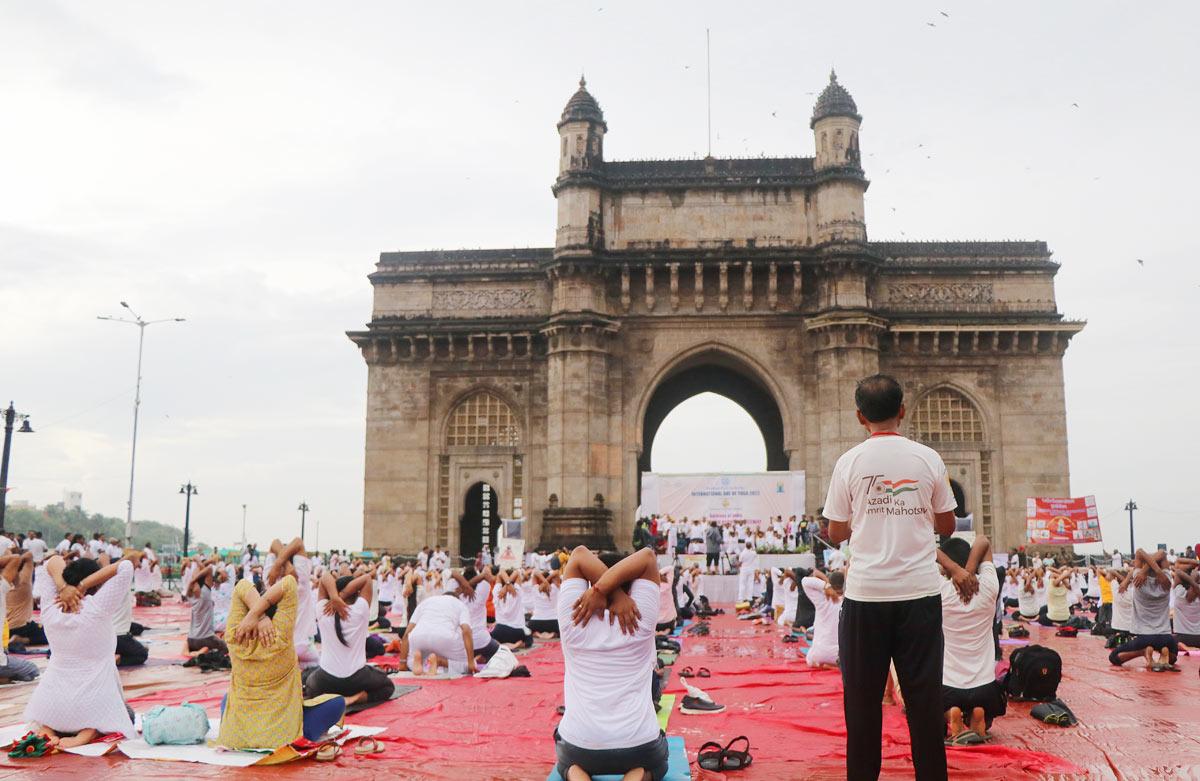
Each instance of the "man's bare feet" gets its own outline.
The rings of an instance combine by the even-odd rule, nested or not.
[[[952,737],[959,735],[966,730],[961,709],[957,707],[952,707],[946,712],[946,716],[949,726],[949,735]]]
[[[365,701],[368,697],[367,692],[361,691],[348,697],[344,697],[346,706],[353,705]]]
[[[970,729],[981,737],[986,736],[986,717],[984,709],[980,707],[973,708],[971,719]]]

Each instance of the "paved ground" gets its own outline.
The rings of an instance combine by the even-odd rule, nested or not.
[[[0,778],[61,777],[85,774],[90,778],[270,777],[345,778],[348,769],[354,778],[425,779],[544,779],[553,759],[551,737],[561,699],[562,659],[556,643],[548,643],[521,657],[533,673],[529,679],[421,681],[421,690],[352,717],[354,723],[384,726],[385,753],[368,759],[345,756],[330,765],[306,761],[275,767],[238,770],[194,764],[130,761],[117,754],[95,760],[66,755],[21,762],[0,758]],[[952,778],[1052,778],[1127,779],[1200,778],[1200,682],[1197,675],[1200,657],[1183,657],[1184,673],[1156,674],[1137,668],[1119,670],[1109,667],[1101,639],[1084,635],[1069,641],[1035,626],[1032,641],[1057,648],[1064,657],[1065,674],[1060,694],[1081,718],[1078,728],[1048,727],[1028,716],[1029,704],[1010,704],[1009,716],[995,724],[996,743],[988,747],[952,750],[949,759]],[[682,695],[677,672],[686,666],[710,668],[714,677],[696,681],[728,709],[723,714],[704,716],[671,715],[667,733],[683,736],[692,760],[701,742],[749,735],[755,764],[730,779],[843,779],[844,729],[840,707],[840,677],[833,671],[809,671],[794,645],[781,643],[777,631],[719,616],[708,638],[683,637],[684,647],[666,691]],[[226,674],[204,674],[180,666],[187,609],[173,603],[153,610],[137,610],[137,620],[154,628],[147,635],[153,658],[147,667],[121,673],[131,705],[140,712],[158,703],[195,702],[215,711],[227,687]],[[912,778],[906,733],[899,708],[885,708],[884,778]],[[32,685],[0,688],[0,724],[17,723]],[[714,781],[722,776],[693,769],[693,778]]]

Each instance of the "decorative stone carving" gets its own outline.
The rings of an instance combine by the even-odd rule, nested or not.
[[[991,283],[897,283],[889,285],[888,304],[906,306],[961,304],[984,304],[993,302],[993,289]]]
[[[531,288],[465,289],[438,290],[433,293],[432,304],[434,310],[444,311],[459,310],[492,310],[507,311],[518,310],[525,311],[536,310],[539,305],[537,289]]]

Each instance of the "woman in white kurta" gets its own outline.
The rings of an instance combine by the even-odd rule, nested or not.
[[[102,582],[94,592],[83,597],[76,612],[67,612],[55,601],[60,592],[55,574],[61,573],[63,564],[60,556],[48,560],[46,576],[39,579],[42,622],[52,651],[49,662],[24,712],[25,721],[50,736],[79,733],[79,742],[91,729],[100,734],[119,733],[135,739],[136,733],[124,700],[115,660],[116,636],[113,631],[113,616],[129,594],[135,565],[128,559],[101,569],[91,577]],[[64,738],[62,745],[74,745]],[[80,586],[86,586],[90,580],[85,579]]]

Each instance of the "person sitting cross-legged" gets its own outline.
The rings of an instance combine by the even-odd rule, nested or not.
[[[652,677],[655,671],[655,624],[659,611],[660,592],[657,562],[653,551],[646,548],[623,559],[606,556],[606,562],[581,545],[574,550],[564,569],[558,611],[564,661],[564,716],[554,734],[558,773],[567,781],[586,781],[595,775],[610,774],[623,775],[625,781],[660,781],[668,770],[668,751],[665,737],[658,724],[651,697]]]
[[[980,533],[972,546],[960,538],[951,537],[942,542],[937,556],[943,577],[941,591],[944,646],[942,683],[942,696],[948,730],[947,745],[972,745],[984,742],[990,737],[987,731],[995,718],[1006,713],[1006,692],[996,683],[993,626],[999,592],[999,581],[990,555],[991,547],[987,537]]]
[[[390,698],[396,687],[384,672],[366,663],[366,643],[371,616],[370,612],[374,572],[369,569],[356,577],[342,576],[335,581],[332,574],[326,572],[319,582],[320,598],[317,603],[318,624],[322,640],[319,666],[311,670],[304,682],[305,695],[310,698],[323,694],[336,694],[344,697],[347,706],[365,702],[383,702]]]
[[[1132,639],[1112,650],[1109,658],[1112,665],[1121,666],[1126,662],[1139,657],[1145,658],[1149,670],[1156,672],[1181,670],[1176,664],[1179,644],[1171,632],[1169,600],[1172,582],[1162,570],[1166,563],[1166,552],[1160,550],[1151,555],[1140,549],[1135,553],[1134,566],[1136,573],[1131,580],[1133,595]]]

